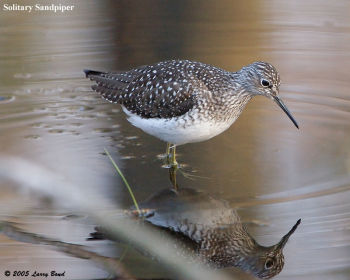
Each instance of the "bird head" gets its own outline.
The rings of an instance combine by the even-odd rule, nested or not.
[[[270,64],[266,62],[255,62],[251,64],[242,68],[240,72],[245,78],[245,90],[253,95],[260,95],[265,96],[275,101],[279,106],[287,115],[296,127],[299,128],[296,121],[282,100],[279,96],[280,78],[279,74],[275,67]]]
[[[300,218],[297,222],[287,234],[283,236],[281,240],[275,245],[270,247],[262,247],[261,245],[257,252],[246,260],[245,265],[241,268],[251,273],[257,277],[263,279],[269,279],[276,275],[280,273],[283,268],[284,264],[284,260],[283,249],[287,242],[289,238],[294,232],[300,223],[301,222]]]

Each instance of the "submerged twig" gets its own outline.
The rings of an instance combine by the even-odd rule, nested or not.
[[[129,273],[120,262],[120,261],[114,258],[102,256],[96,253],[86,250],[83,245],[78,245],[64,242],[45,237],[37,234],[26,232],[17,227],[10,223],[2,222],[0,224],[0,228],[1,232],[10,238],[17,241],[22,242],[34,244],[38,244],[52,246],[54,249],[73,256],[78,258],[87,259],[91,260],[100,265],[110,273],[118,277],[118,279],[126,279],[135,280],[135,278],[129,274]]]
[[[179,279],[208,280],[216,279],[225,280],[232,280],[233,278],[222,272],[212,270],[200,263],[196,262],[195,269],[193,263],[189,263],[187,258],[178,257],[176,249],[172,246],[165,245],[174,241],[170,239],[159,242],[160,238],[160,233],[145,225],[141,233],[136,226],[135,222],[128,219],[116,220],[112,213],[120,210],[110,198],[102,195],[101,192],[96,191],[92,188],[85,187],[83,193],[80,188],[53,172],[32,162],[17,158],[11,157],[0,157],[0,178],[5,178],[17,182],[17,186],[39,192],[48,195],[53,198],[58,202],[62,201],[70,203],[71,211],[89,215],[99,225],[107,230],[117,238],[123,240],[128,240],[137,249],[148,252],[152,255],[157,257],[160,262],[168,268],[171,275]]]

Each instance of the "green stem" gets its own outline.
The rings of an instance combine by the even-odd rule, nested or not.
[[[106,148],[104,150],[107,155],[112,163],[114,167],[122,179],[127,188],[135,206],[136,210],[140,213],[140,210],[137,202],[131,188],[126,179],[117,165],[111,156]]]

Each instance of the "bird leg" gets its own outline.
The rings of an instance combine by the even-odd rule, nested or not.
[[[169,168],[170,164],[170,157],[171,159],[170,150],[171,144],[169,143],[167,143],[165,155],[161,158],[163,158],[163,163],[164,163],[163,167],[165,168]]]
[[[167,143],[165,159],[166,159],[166,167],[169,168],[173,168],[177,169],[178,167],[178,163],[176,161],[176,146],[170,143]]]
[[[176,178],[177,169],[173,167],[170,167],[169,170],[169,177],[175,191],[177,191],[179,189]]]
[[[166,152],[166,157],[169,161],[170,155],[170,149],[171,145],[168,141],[167,143]]]
[[[172,147],[172,153],[171,162],[171,166],[175,168],[176,169],[178,168],[178,164],[176,160],[176,147],[174,144]]]

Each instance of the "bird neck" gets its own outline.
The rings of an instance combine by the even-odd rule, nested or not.
[[[243,267],[251,257],[253,255],[258,251],[260,246],[248,233],[242,225],[241,231],[236,231],[231,234],[231,238],[228,239],[228,243],[227,245],[229,254],[234,262],[232,265],[233,266],[244,268]]]
[[[230,75],[231,82],[234,86],[238,97],[243,98],[249,97],[248,102],[253,96],[257,95],[253,81],[256,80],[256,76],[253,72],[249,71],[248,71],[244,68],[243,68],[239,71],[235,72],[231,72]]]
[[[222,106],[216,111],[218,115],[217,118],[219,119],[223,119],[228,122],[232,124],[240,115],[251,98],[250,94],[238,93],[237,95],[237,91],[233,91],[226,99],[224,103],[225,105],[226,106]]]
[[[260,245],[249,235],[242,224],[239,223],[232,227],[225,229],[216,229],[215,232],[212,232],[209,243],[211,242],[211,246],[205,246],[205,244],[202,244],[202,250],[208,247],[208,250],[202,251],[206,256],[207,260],[216,267],[220,268],[233,266],[238,267],[243,267],[247,261],[251,258],[252,254],[258,251]]]

